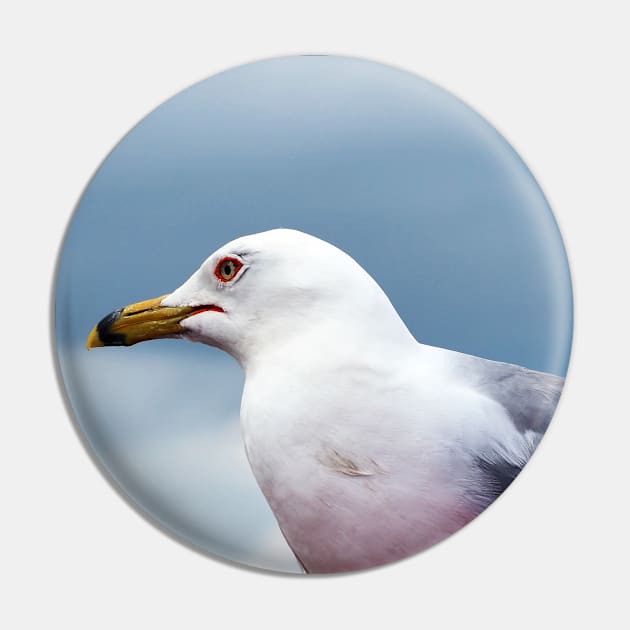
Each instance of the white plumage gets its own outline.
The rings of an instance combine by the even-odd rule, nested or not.
[[[417,343],[380,287],[351,257],[329,244],[304,233],[282,229],[239,238],[213,253],[187,282],[160,302],[162,307],[178,308],[211,305],[219,308],[195,313],[182,319],[180,336],[221,348],[238,359],[246,375],[241,408],[242,433],[249,462],[290,546],[308,572],[332,572],[360,569],[399,559],[428,547],[459,529],[489,505],[509,484],[532,454],[554,411],[564,381],[559,377]],[[217,265],[228,256],[243,264],[230,282],[217,277]]]

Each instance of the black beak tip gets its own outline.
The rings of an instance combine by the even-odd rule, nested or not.
[[[111,327],[121,316],[123,309],[119,308],[105,316],[104,318],[100,320],[96,327],[100,341],[106,346],[122,346],[126,345],[126,335],[119,333],[115,333],[111,331]]]

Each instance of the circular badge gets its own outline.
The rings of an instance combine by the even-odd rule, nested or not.
[[[534,452],[554,413],[569,360],[572,330],[571,280],[563,243],[551,211],[533,176],[506,141],[483,119],[454,96],[417,76],[372,62],[332,56],[298,56],[252,63],[202,81],[165,102],[128,133],[100,166],[78,204],[62,249],[56,288],[56,345],[62,377],[78,429],[107,478],[153,523],[198,550],[250,566],[285,572],[334,573],[374,567],[415,554],[450,536],[486,509],[512,482]]]

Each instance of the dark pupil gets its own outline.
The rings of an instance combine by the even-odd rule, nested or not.
[[[233,274],[234,268],[234,264],[230,261],[226,261],[223,266],[223,274],[226,276],[230,276]]]

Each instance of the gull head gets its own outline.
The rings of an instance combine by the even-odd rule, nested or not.
[[[220,348],[230,353],[242,364],[268,350],[295,344],[297,339],[318,335],[322,339],[351,337],[358,329],[371,328],[374,334],[394,331],[408,333],[386,295],[368,273],[351,257],[333,245],[303,232],[287,229],[274,230],[237,238],[217,250],[178,288],[169,294],[120,308],[103,318],[89,335],[87,347],[130,345],[153,339],[168,338],[183,338]]]

